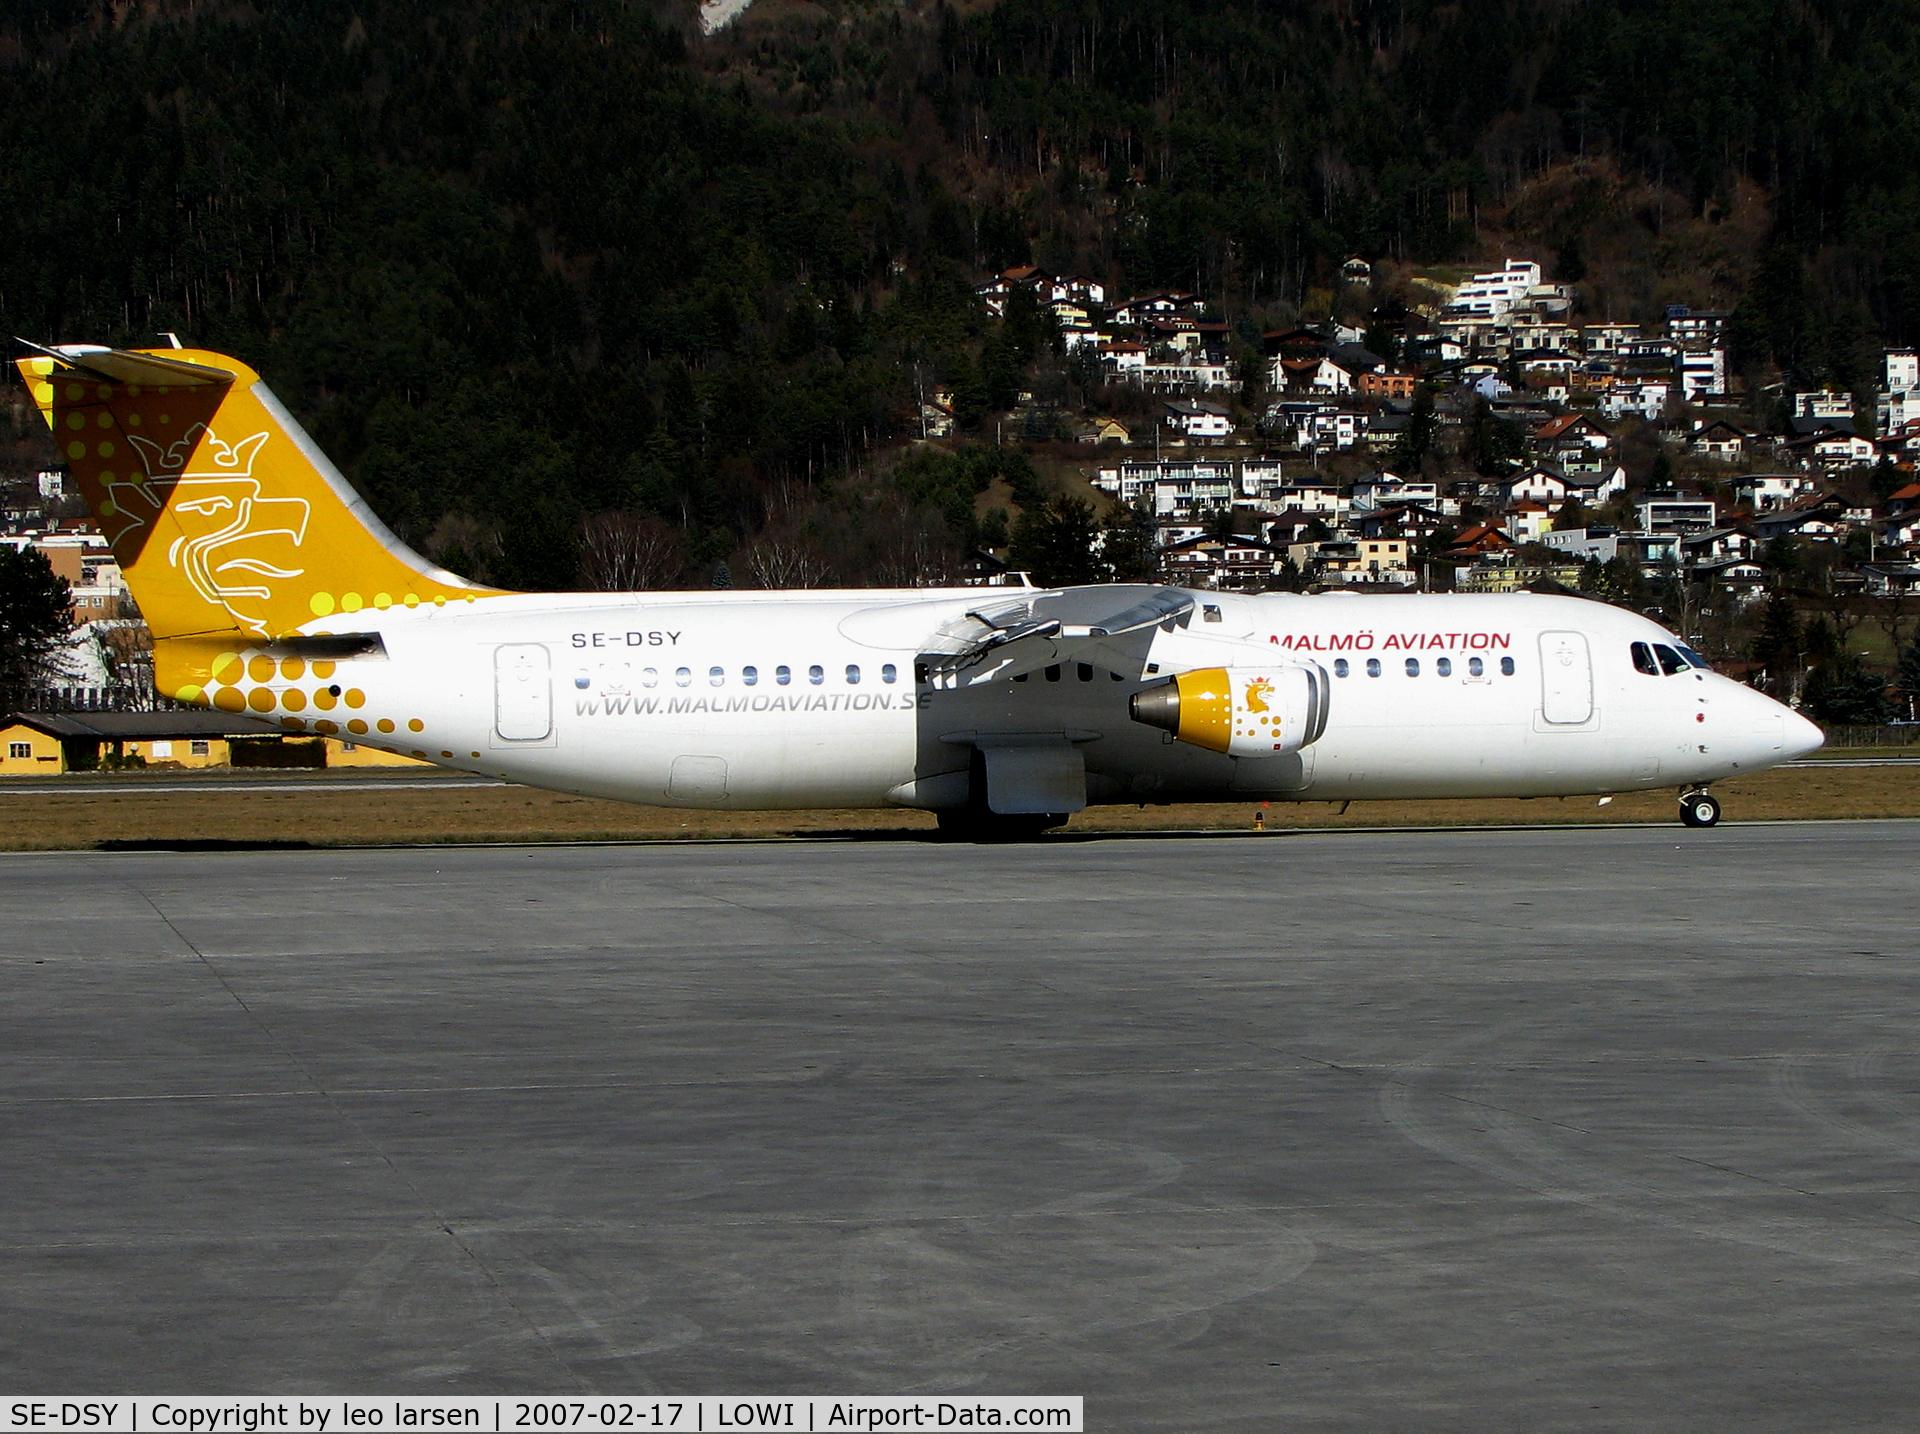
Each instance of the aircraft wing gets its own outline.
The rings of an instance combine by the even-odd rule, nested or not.
[[[943,624],[925,648],[930,671],[970,684],[990,680],[1006,680],[1056,663],[1090,662],[1121,673],[1142,666],[1155,628],[1185,627],[1196,605],[1192,594],[1179,589],[1145,585],[1103,585],[1043,591],[985,602],[956,620]]]

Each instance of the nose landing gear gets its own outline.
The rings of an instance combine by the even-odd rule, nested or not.
[[[1697,828],[1715,826],[1721,817],[1721,807],[1718,801],[1705,790],[1697,790],[1682,794],[1680,806],[1680,819],[1683,825]]]

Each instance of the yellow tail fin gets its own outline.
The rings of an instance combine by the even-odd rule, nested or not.
[[[156,684],[168,694],[199,701],[215,665],[337,613],[470,599],[490,593],[414,554],[385,527],[251,369],[228,357],[197,350],[116,350],[78,345],[40,351],[16,364],[100,524],[155,639]]]

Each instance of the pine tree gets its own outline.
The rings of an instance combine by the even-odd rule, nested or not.
[[[1816,668],[1808,680],[1805,695],[1805,707],[1816,720],[1837,725],[1874,726],[1893,719],[1893,709],[1886,697],[1886,684],[1879,676],[1867,670],[1856,654],[1840,654],[1835,659]]]
[[[1423,384],[1416,393],[1406,425],[1391,453],[1391,462],[1397,469],[1417,471],[1433,448],[1437,429],[1432,392]]]
[[[1112,515],[1105,522],[1101,557],[1111,580],[1119,582],[1153,582],[1157,576],[1157,556],[1154,546],[1154,525],[1152,511],[1143,501]]]
[[[44,555],[35,549],[0,546],[0,689],[18,689],[39,685],[56,675],[59,651],[72,625],[71,591],[68,582],[54,573]]]
[[[1791,598],[1785,592],[1777,590],[1769,596],[1763,612],[1760,629],[1753,642],[1751,658],[1765,669],[1769,685],[1776,695],[1789,695],[1804,647],[1801,624]]]
[[[953,355],[947,366],[956,425],[964,431],[976,428],[988,410],[990,402],[988,390],[972,360],[963,349]]]
[[[1078,498],[1060,497],[1022,513],[1014,525],[1010,548],[1010,567],[1030,573],[1035,584],[1051,587],[1099,582],[1103,575],[1093,549],[1098,531],[1092,507]]]
[[[1914,715],[1916,703],[1920,703],[1920,638],[1917,638],[1900,652],[1894,676],[1893,688],[1906,699],[1909,719]]]
[[[980,371],[990,412],[1010,410],[1018,403],[1023,370],[1014,343],[1003,330],[989,336],[982,348]]]

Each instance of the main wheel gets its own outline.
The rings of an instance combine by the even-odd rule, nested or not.
[[[1721,808],[1717,800],[1708,793],[1700,792],[1687,795],[1681,803],[1680,818],[1683,824],[1689,827],[1701,828],[1714,826],[1720,818]]]

